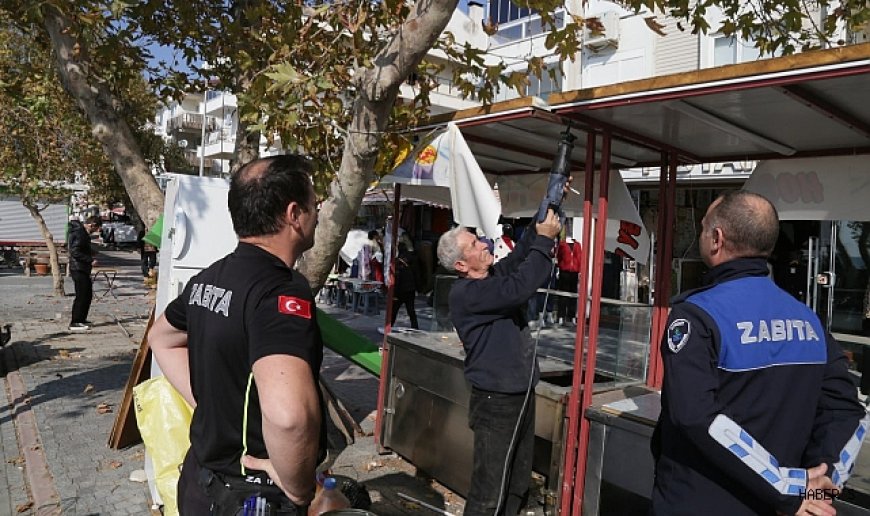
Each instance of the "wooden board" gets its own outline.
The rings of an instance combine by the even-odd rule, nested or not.
[[[154,309],[152,308],[139,349],[134,359],[131,371],[125,386],[123,399],[119,409],[107,444],[109,448],[119,450],[142,442],[136,421],[133,406],[133,387],[150,378],[151,353],[147,338],[148,333],[154,322]]]

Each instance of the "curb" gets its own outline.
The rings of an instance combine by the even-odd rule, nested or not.
[[[35,516],[45,516],[61,514],[60,505],[60,498],[46,460],[35,418],[30,406],[28,392],[18,371],[18,361],[14,350],[14,346],[10,346],[5,354],[7,371],[6,379],[11,399],[10,403],[17,431],[19,449],[25,461],[26,480],[31,493]]]

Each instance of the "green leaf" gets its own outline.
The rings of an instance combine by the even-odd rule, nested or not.
[[[273,65],[270,72],[265,73],[266,76],[277,83],[297,83],[301,80],[299,75],[290,63],[285,62],[277,65]]]

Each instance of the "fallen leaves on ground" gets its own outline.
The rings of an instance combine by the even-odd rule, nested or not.
[[[85,394],[89,394],[93,393],[95,389],[93,385],[91,384],[87,384],[83,392]]]
[[[405,509],[413,511],[420,510],[421,506],[413,502],[403,500],[402,499],[401,504]]]
[[[113,460],[109,462],[109,467],[113,469],[117,469],[123,465],[123,463],[119,461]]]
[[[18,465],[22,464],[26,461],[25,460],[23,456],[20,456],[7,460],[7,463]]]
[[[25,502],[27,503],[20,504],[16,506],[16,512],[19,513],[23,513],[28,511],[32,508],[33,504],[33,502]]]
[[[70,357],[70,353],[68,350],[64,349],[60,349],[59,351],[58,349],[58,355],[62,358],[68,359]]]
[[[97,407],[96,409],[99,414],[103,414],[110,413],[114,410],[112,408],[109,404],[105,403],[100,403]]]

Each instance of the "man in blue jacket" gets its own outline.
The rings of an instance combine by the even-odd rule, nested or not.
[[[465,376],[472,387],[469,411],[469,424],[474,433],[474,450],[472,479],[464,514],[470,516],[516,515],[527,501],[533,455],[535,401],[534,386],[540,377],[533,342],[526,315],[526,304],[552,272],[552,251],[561,227],[558,217],[550,210],[546,219],[528,230],[511,254],[494,265],[487,244],[461,226],[443,234],[438,243],[438,259],[445,268],[456,271],[460,277],[453,285],[449,296],[450,316],[465,349]]]
[[[835,514],[831,502],[851,472],[868,424],[840,347],[822,325],[815,313],[770,281],[766,261],[777,240],[780,227],[776,210],[766,198],[746,191],[732,191],[714,201],[703,218],[699,242],[701,257],[710,268],[702,287],[675,298],[661,347],[664,369],[661,416],[652,442],[657,465],[651,512],[664,515]]]

